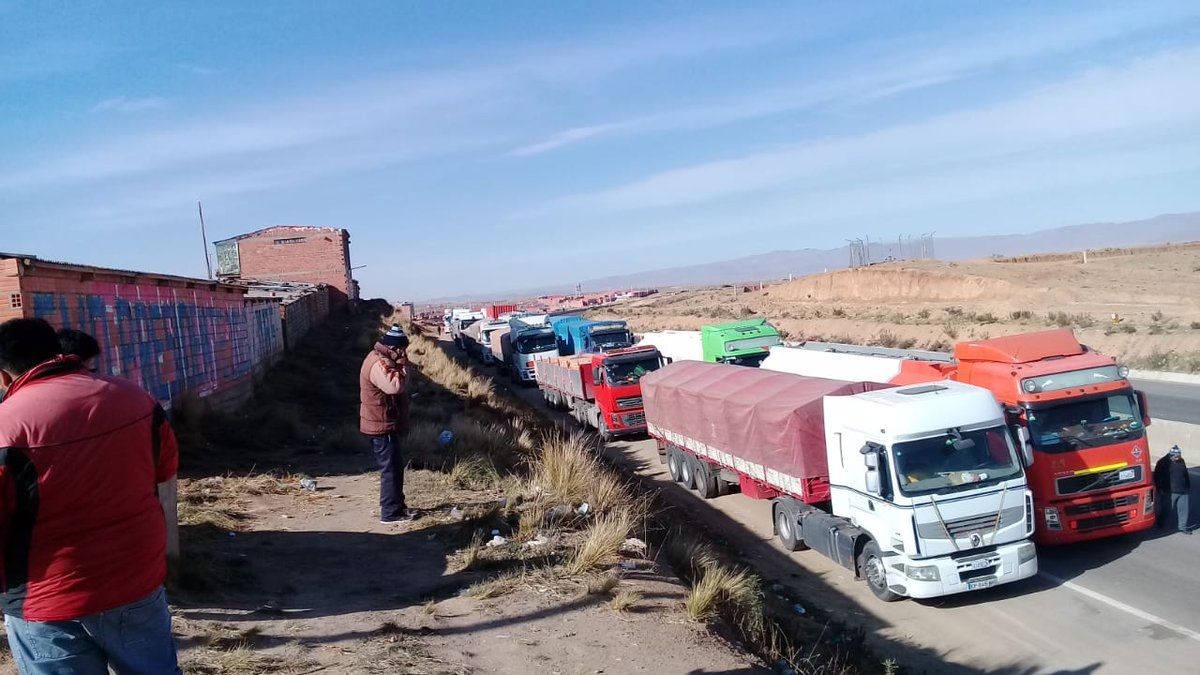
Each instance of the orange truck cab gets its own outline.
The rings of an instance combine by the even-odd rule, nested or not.
[[[1063,544],[1149,529],[1155,522],[1154,493],[1146,429],[1150,421],[1144,394],[1133,390],[1124,367],[1079,343],[1069,328],[957,344],[954,352],[956,364],[955,380],[988,388],[1005,407],[1023,442],[1028,444],[1033,461],[1026,472],[1034,495],[1037,518],[1036,541],[1045,544]]]

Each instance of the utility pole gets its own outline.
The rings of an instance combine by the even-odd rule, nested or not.
[[[211,262],[208,250],[208,245],[203,216],[202,206],[200,200],[197,203],[204,250],[206,265],[206,279],[212,279],[212,273]]]

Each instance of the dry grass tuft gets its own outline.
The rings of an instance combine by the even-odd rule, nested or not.
[[[602,513],[613,509],[632,500],[631,494],[613,473],[597,461],[593,441],[581,434],[565,435],[559,432],[552,432],[543,439],[541,459],[536,469],[534,482],[553,495],[554,499],[563,503],[578,504],[586,501],[594,511]]]
[[[589,595],[607,595],[619,585],[621,579],[615,574],[611,572],[590,577],[586,581],[586,593]]]
[[[480,454],[473,454],[455,461],[447,477],[451,485],[458,488],[474,490],[482,490],[496,487],[500,482],[500,476],[496,468],[488,458]]]
[[[639,592],[630,588],[626,588],[619,591],[612,599],[609,606],[616,612],[625,613],[634,607],[643,599],[643,595]]]
[[[461,565],[459,571],[468,571],[476,569],[481,562],[484,543],[484,534],[481,530],[477,530],[473,535],[470,543],[467,548],[463,550]]]
[[[695,621],[706,621],[715,617],[723,609],[732,609],[736,616],[741,617],[748,613],[742,608],[755,604],[759,593],[759,579],[747,571],[716,565],[707,568],[684,600],[685,611],[689,618]],[[761,616],[761,604],[758,612]]]
[[[525,583],[525,570],[515,570],[507,572],[488,580],[481,581],[469,587],[465,595],[477,599],[491,599],[512,593]]]
[[[622,545],[630,536],[636,523],[633,515],[626,509],[617,509],[596,518],[585,531],[583,541],[572,555],[566,565],[566,570],[569,574],[578,575],[605,568],[619,559],[619,552]]]

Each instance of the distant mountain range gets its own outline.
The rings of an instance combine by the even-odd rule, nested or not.
[[[1200,240],[1200,212],[1162,215],[1141,221],[1081,224],[1026,233],[964,237],[939,237],[932,240],[933,257],[942,260],[978,259],[998,255],[1007,256],[1076,251],[1095,248],[1139,246]],[[589,291],[629,288],[712,285],[725,283],[773,280],[801,276],[848,267],[852,258],[848,245],[832,249],[808,249],[777,251],[712,263],[668,268],[586,280],[581,285]],[[919,242],[905,240],[902,245],[896,241],[870,242],[870,261],[882,261],[889,258],[919,257],[913,249],[919,249]],[[498,295],[502,298],[519,298],[573,291],[573,284],[532,289],[514,290]],[[440,303],[477,299],[479,295],[429,300],[425,302]]]

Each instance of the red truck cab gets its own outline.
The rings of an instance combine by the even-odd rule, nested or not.
[[[640,382],[642,376],[659,368],[664,364],[664,359],[654,346],[636,346],[603,352],[550,358],[537,361],[535,366],[538,384],[550,407],[569,411],[581,425],[596,429],[605,440],[615,437],[645,433],[646,425]]]
[[[1101,538],[1148,529],[1155,523],[1154,494],[1146,429],[1150,422],[1144,395],[1133,390],[1125,370],[1111,358],[1090,350],[1079,343],[1069,328],[957,344],[955,351],[956,367],[952,379],[989,389],[1008,412],[1033,460],[1027,471],[1035,502],[1037,543],[1061,544]]]

